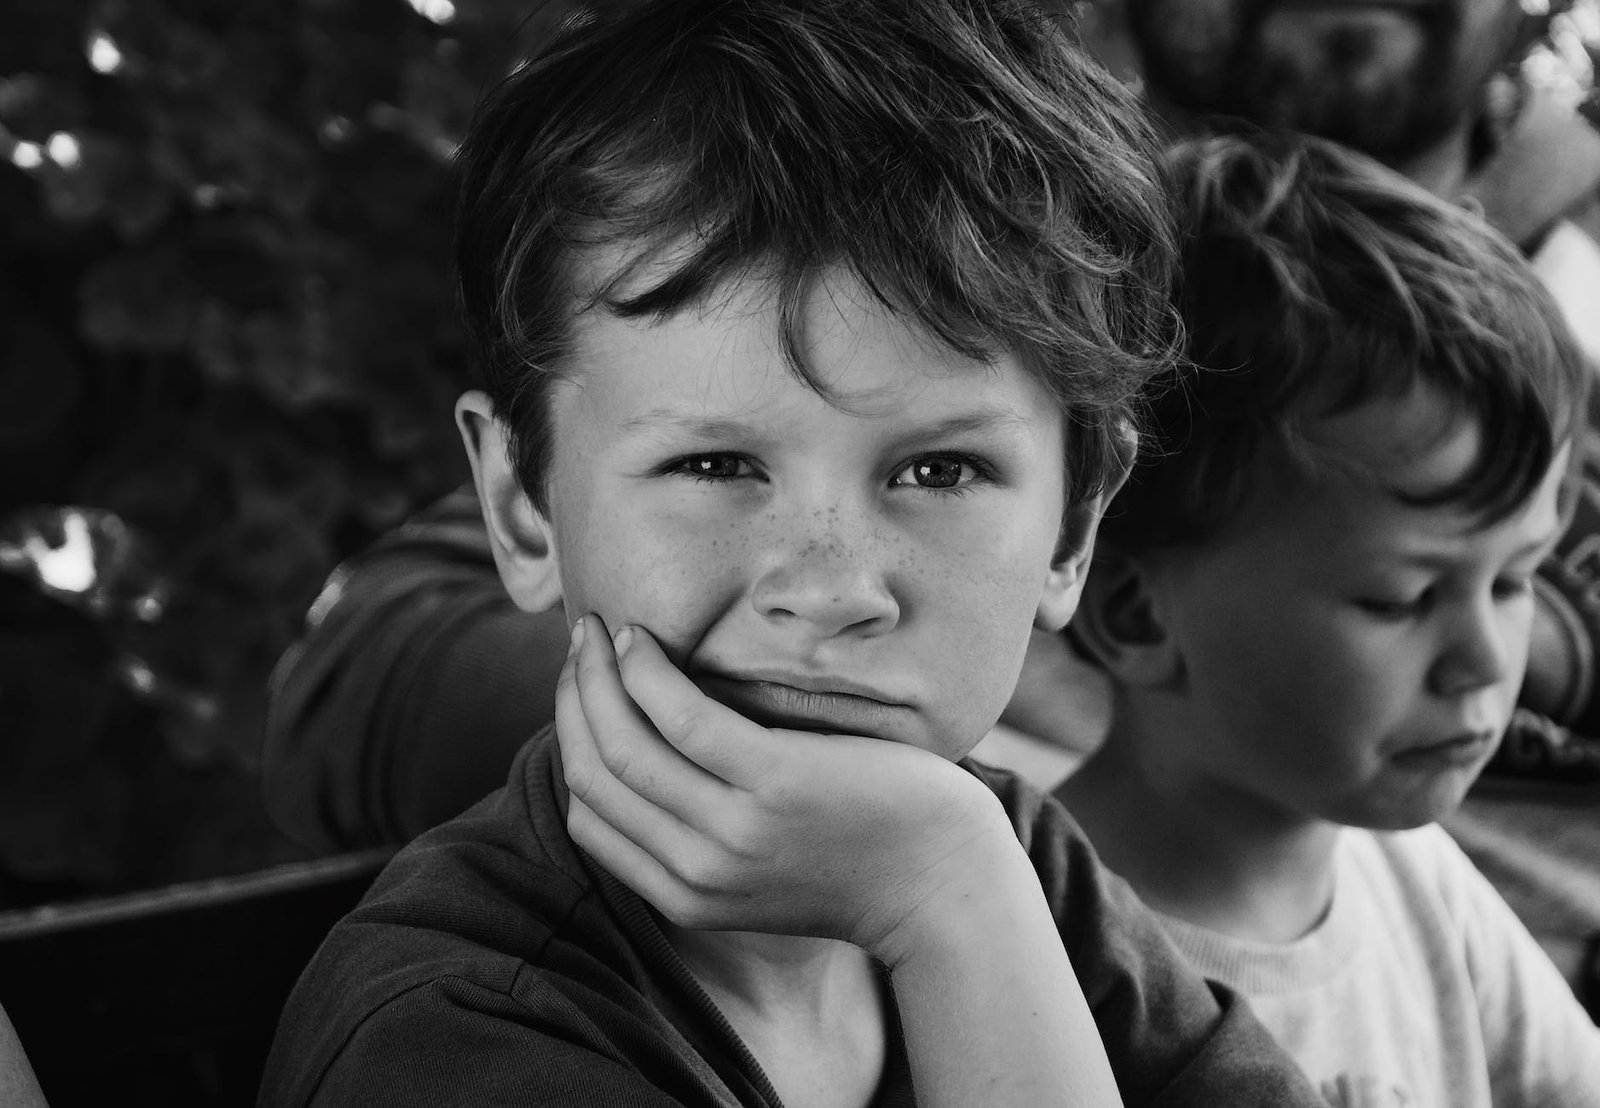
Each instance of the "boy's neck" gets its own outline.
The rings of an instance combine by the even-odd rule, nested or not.
[[[1341,827],[1325,821],[1305,818],[1243,792],[1219,787],[1214,782],[1184,779],[1141,764],[1138,744],[1114,726],[1104,745],[1055,792],[1084,829],[1104,862],[1132,885],[1146,903],[1164,913],[1233,938],[1261,942],[1290,942],[1310,932],[1327,914],[1333,890],[1333,852]]]
[[[663,919],[662,928],[669,942],[710,992],[739,999],[740,1003],[759,1008],[788,1007],[827,1009],[830,995],[843,982],[857,982],[874,976],[871,959],[861,948],[836,940],[800,936],[678,928]]]
[[[662,920],[663,931],[710,998],[760,1064],[784,1103],[799,1108],[810,1106],[865,1105],[872,1100],[882,1078],[888,1053],[889,994],[874,962],[863,949],[841,941],[794,936],[681,929]],[[818,1057],[830,1059],[827,1068],[814,1065]]]
[[[690,930],[661,921],[666,938],[725,1016],[744,1011],[754,1017],[824,1023],[854,1009],[877,1012],[878,971],[865,949],[834,939],[723,930]]]

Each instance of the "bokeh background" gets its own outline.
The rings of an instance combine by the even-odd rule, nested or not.
[[[532,42],[583,4],[518,0],[0,0],[0,910],[241,872],[301,856],[264,818],[256,772],[268,675],[336,562],[466,476],[449,409],[465,375],[447,268],[450,157],[476,100]]]
[[[477,98],[561,20],[627,0],[0,0],[0,910],[246,872],[304,856],[268,824],[259,798],[258,757],[270,671],[337,562],[466,477],[449,410],[466,376],[447,268],[451,157]],[[1600,40],[1600,0],[1526,0],[1567,24],[1523,65],[1530,78],[1551,82],[1594,70],[1591,44]],[[1109,27],[1116,0],[1063,0],[1112,71],[1136,82],[1132,55]]]

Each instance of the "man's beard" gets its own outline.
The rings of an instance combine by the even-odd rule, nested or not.
[[[1263,125],[1287,127],[1343,143],[1390,163],[1403,162],[1438,143],[1477,109],[1482,85],[1494,67],[1483,68],[1479,50],[1464,50],[1460,12],[1454,3],[1440,2],[1401,10],[1418,28],[1421,46],[1409,65],[1381,66],[1383,22],[1336,22],[1316,33],[1302,31],[1294,48],[1270,45],[1262,35],[1278,0],[1241,0],[1209,52],[1177,40],[1185,33],[1181,21],[1169,20],[1170,7],[1190,0],[1134,0],[1129,5],[1129,26],[1144,58],[1145,80],[1160,97],[1190,114],[1236,116]]]

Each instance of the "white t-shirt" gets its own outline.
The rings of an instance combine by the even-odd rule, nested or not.
[[[1396,834],[1345,829],[1336,848],[1336,889],[1329,915],[1312,933],[1291,944],[1238,941],[1170,917],[1160,916],[1173,940],[1204,974],[1245,994],[1256,1012],[1335,1108],[1561,1108],[1600,1107],[1600,1034],[1552,963],[1495,891],[1442,829],[1432,826]]]

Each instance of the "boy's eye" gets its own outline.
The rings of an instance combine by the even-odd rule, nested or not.
[[[740,455],[720,453],[710,453],[681,457],[669,467],[671,471],[679,472],[698,479],[707,480],[725,480],[748,475],[753,471],[748,460]]]
[[[935,490],[953,490],[963,488],[982,476],[980,469],[972,460],[956,455],[928,455],[914,459],[895,475],[890,484],[896,486],[912,485]]]

